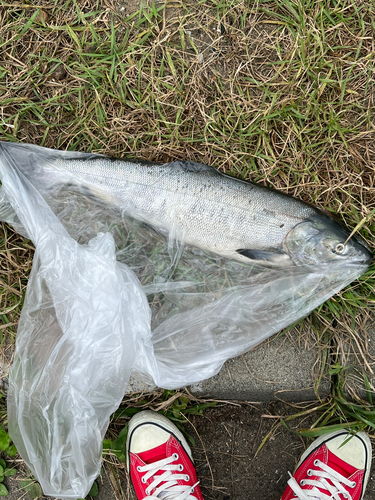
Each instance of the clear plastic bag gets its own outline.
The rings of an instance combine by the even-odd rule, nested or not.
[[[66,499],[84,498],[100,471],[102,442],[111,414],[119,406],[132,373],[151,385],[172,389],[191,384],[215,375],[227,359],[244,353],[274,333],[302,318],[365,271],[366,264],[353,262],[337,265],[270,267],[227,259],[184,243],[180,233],[167,234],[109,203],[95,201],[86,193],[71,189],[71,173],[58,172],[62,182],[50,184],[48,174],[40,165],[53,167],[55,158],[93,158],[91,154],[59,152],[30,145],[0,143],[0,219],[7,221],[19,232],[33,241],[36,252],[18,329],[14,361],[10,373],[8,400],[9,431],[21,455],[40,483],[45,494]]]

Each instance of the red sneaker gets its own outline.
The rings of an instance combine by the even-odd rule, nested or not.
[[[344,430],[340,430],[320,437],[314,441],[302,456],[293,477],[288,482],[288,486],[281,500],[297,499],[302,500],[362,500],[370,473],[372,453],[370,438],[364,433],[360,431],[344,444],[351,434]]]
[[[153,411],[144,411],[135,415],[130,421],[126,448],[127,456],[127,465],[138,500],[150,499],[155,500],[161,499],[166,500],[203,500],[196,474],[190,448],[182,434],[169,419]]]

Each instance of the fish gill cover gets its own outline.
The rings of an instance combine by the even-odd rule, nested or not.
[[[274,333],[303,317],[367,270],[372,256],[365,243],[320,211],[300,201],[272,190],[224,176],[209,167],[191,162],[174,162],[163,165],[126,160],[116,160],[99,155],[57,151],[26,144],[0,143],[0,217],[34,242],[36,253],[18,329],[15,357],[11,368],[8,401],[9,430],[20,454],[40,482],[45,494],[70,500],[86,496],[100,470],[102,441],[112,412],[119,406],[132,372],[148,384],[173,390],[215,375],[226,360],[249,350]]]

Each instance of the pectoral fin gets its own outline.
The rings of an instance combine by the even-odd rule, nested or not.
[[[275,250],[276,251],[266,251],[254,249],[238,249],[236,252],[241,255],[250,259],[254,261],[262,261],[262,263],[272,265],[285,265],[292,264],[292,262],[287,254],[283,252]]]

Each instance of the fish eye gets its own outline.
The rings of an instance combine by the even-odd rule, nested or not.
[[[339,243],[335,246],[334,253],[341,254],[345,251],[345,245],[343,243]]]

